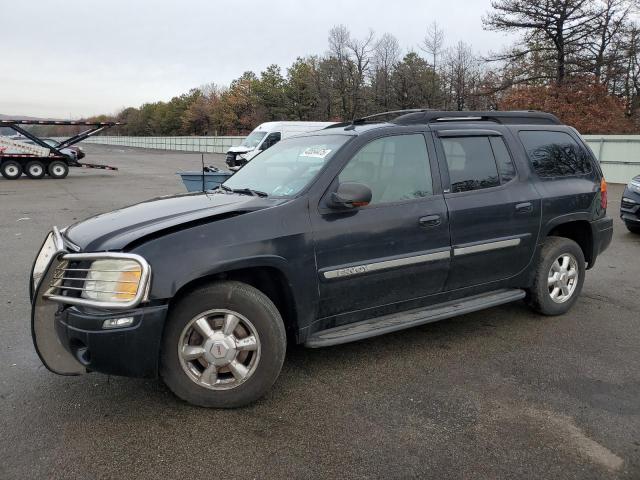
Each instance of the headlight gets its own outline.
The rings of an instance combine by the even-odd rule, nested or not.
[[[640,195],[640,181],[632,180],[627,186],[628,189],[636,193],[639,193]]]
[[[142,268],[140,264],[134,260],[122,259],[102,259],[93,261],[91,265],[84,283],[84,288],[82,292],[82,297],[88,299],[103,302],[112,302],[121,303],[130,302],[136,298],[141,283],[142,273]]]

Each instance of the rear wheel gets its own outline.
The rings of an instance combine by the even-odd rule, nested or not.
[[[62,161],[58,160],[51,162],[48,168],[48,172],[51,177],[55,179],[63,179],[67,176],[69,172],[69,168],[66,163]]]
[[[286,348],[286,337],[283,321],[274,304],[262,292],[244,283],[229,281],[212,284],[194,291],[172,307],[164,334],[160,363],[161,376],[166,384],[176,395],[190,403],[206,407],[231,408],[245,405],[263,396],[277,379],[282,366]]]
[[[5,178],[11,180],[18,179],[22,175],[23,171],[22,167],[20,163],[14,160],[7,160],[2,162],[0,166],[0,174]]]
[[[544,315],[560,315],[566,313],[576,301],[582,289],[586,270],[584,255],[579,245],[572,240],[561,237],[548,237],[541,251],[537,266],[533,285],[528,292],[528,304],[536,311]]]
[[[30,178],[35,179],[39,179],[45,177],[46,170],[43,163],[39,161],[30,161],[26,166],[25,170],[25,174]]]
[[[640,234],[640,224],[636,224],[629,222],[625,222],[625,224],[628,230],[633,233],[638,234]]]

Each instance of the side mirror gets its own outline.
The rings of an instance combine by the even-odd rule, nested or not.
[[[328,204],[329,208],[342,209],[349,209],[357,207],[367,206],[371,202],[372,196],[372,191],[367,185],[354,182],[345,182],[340,184],[335,192],[331,193]]]

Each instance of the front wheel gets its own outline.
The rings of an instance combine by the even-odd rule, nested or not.
[[[528,293],[527,300],[532,309],[542,314],[551,316],[564,314],[573,306],[581,292],[584,281],[586,269],[584,255],[579,245],[572,240],[561,237],[548,237],[545,242],[540,254],[533,284]]]
[[[286,336],[283,321],[277,309],[270,299],[254,287],[236,281],[226,281],[209,285],[196,290],[180,300],[171,309],[164,334],[160,362],[160,373],[167,386],[179,397],[195,405],[206,407],[231,408],[242,406],[257,400],[269,390],[279,375],[284,359],[286,348]]]
[[[625,222],[626,227],[631,233],[640,234],[640,224],[633,223],[629,222]]]

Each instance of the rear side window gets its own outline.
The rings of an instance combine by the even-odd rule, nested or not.
[[[516,173],[512,160],[502,138],[498,137],[478,136],[443,138],[441,140],[448,168],[452,193],[476,190],[493,187],[506,183],[514,178]]]
[[[528,155],[531,164],[535,172],[542,178],[576,176],[592,173],[591,160],[586,150],[582,147],[568,134],[564,132],[546,131],[520,131],[519,135]]]

